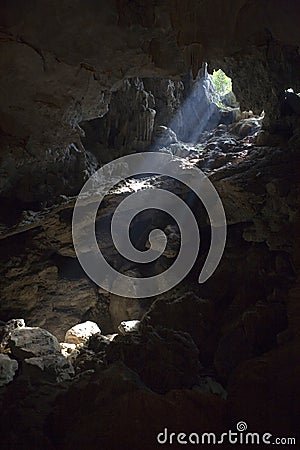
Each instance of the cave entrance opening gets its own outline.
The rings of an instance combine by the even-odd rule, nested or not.
[[[230,77],[228,77],[222,69],[218,69],[216,70],[214,69],[212,74],[212,78],[216,91],[220,98],[220,103],[225,106],[236,106],[237,102],[234,94],[232,90],[232,81]]]
[[[213,73],[209,73],[207,63],[204,63],[198,73],[194,80],[191,74],[184,79],[184,101],[178,110],[176,115],[169,126],[183,142],[194,144],[198,143],[203,133],[214,129],[219,125],[225,125],[225,128],[232,123],[239,119],[240,111],[239,104],[232,90],[232,80],[220,69],[213,70]]]
[[[80,124],[85,135],[81,140],[85,148],[102,165],[118,157],[135,152],[165,150],[182,157],[189,155],[191,150],[198,150],[209,138],[209,134],[215,131],[219,136],[228,132],[243,138],[256,133],[262,123],[262,117],[257,117],[250,111],[241,112],[239,103],[233,91],[233,84],[231,79],[221,68],[213,67],[208,72],[208,64],[204,62],[195,79],[191,71],[178,81],[159,78],[130,78],[125,80],[118,90],[112,93],[107,113],[103,116]],[[238,123],[246,119],[247,123]]]

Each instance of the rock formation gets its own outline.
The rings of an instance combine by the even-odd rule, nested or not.
[[[157,435],[167,429],[176,432],[226,432],[243,419],[251,432],[272,433],[273,437],[299,437],[299,265],[299,233],[300,57],[299,4],[293,1],[265,0],[263,8],[259,0],[207,1],[136,1],[122,0],[97,2],[57,0],[19,2],[4,0],[0,6],[0,77],[1,95],[0,118],[0,261],[1,283],[0,316],[0,363],[1,445],[7,449],[158,449]],[[198,275],[208,253],[211,235],[208,216],[202,204],[184,184],[153,174],[128,179],[108,194],[96,215],[96,233],[98,244],[109,263],[128,276],[142,277],[160,274],[173,264],[180,248],[180,232],[175,222],[161,211],[145,211],[132,220],[130,234],[134,246],[140,250],[150,249],[150,232],[160,227],[169,240],[158,261],[141,266],[123,257],[116,250],[109,230],[114,209],[134,191],[156,187],[171,191],[185,201],[194,214],[201,232],[201,247],[193,270],[174,288],[153,298],[121,297],[106,291],[90,280],[78,262],[73,245],[71,221],[77,195],[85,182],[100,166],[120,156],[149,149],[169,154],[171,163],[179,157],[184,168],[198,167],[209,177],[222,199],[227,219],[227,243],[218,269],[206,283],[198,285]],[[219,67],[232,79],[233,93],[222,99],[217,96],[210,73]]]

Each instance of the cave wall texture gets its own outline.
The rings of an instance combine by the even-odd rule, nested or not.
[[[300,310],[299,293],[299,197],[300,109],[288,115],[282,115],[282,94],[289,87],[300,93],[300,3],[295,0],[53,0],[0,0],[0,209],[0,269],[1,279],[0,320],[23,317],[29,325],[45,328],[62,340],[67,329],[79,321],[92,320],[98,322],[104,335],[116,332],[121,319],[142,319],[142,333],[137,335],[120,336],[109,344],[101,336],[90,342],[75,364],[76,378],[68,383],[44,383],[41,379],[23,375],[21,361],[18,380],[0,389],[0,429],[5,449],[101,449],[156,449],[155,435],[165,426],[182,431],[225,431],[243,419],[252,430],[295,436],[299,431]],[[222,261],[212,279],[200,289],[195,283],[194,273],[175,290],[157,298],[155,302],[109,296],[87,278],[76,259],[71,235],[71,218],[76,197],[84,182],[101,164],[138,149],[146,150],[153,140],[156,126],[169,125],[184,100],[190,73],[195,78],[206,60],[210,69],[221,68],[233,79],[233,88],[242,110],[265,111],[260,141],[242,141],[222,129],[206,135],[203,151],[197,158],[197,167],[206,168],[223,201],[228,221],[228,241]],[[126,194],[109,196],[97,219],[103,246],[111,259],[116,258],[106,228],[115,207]],[[198,384],[208,378],[215,383],[206,390]],[[166,184],[185,198],[188,194],[180,187]],[[184,126],[179,115],[177,127]],[[162,219],[152,215],[152,223]],[[190,152],[177,142],[177,148]]]
[[[276,110],[277,98],[284,88],[292,87],[299,91],[299,6],[297,1],[264,1],[262,6],[260,1],[217,1],[213,2],[179,1],[115,1],[60,1],[3,1],[1,3],[1,132],[4,145],[1,154],[1,197],[14,198],[27,202],[39,201],[61,193],[76,193],[85,178],[93,169],[93,159],[86,155],[81,145],[79,123],[84,121],[101,117],[106,113],[111,93],[119,87],[122,80],[131,77],[150,77],[177,78],[191,68],[195,77],[204,60],[223,68],[233,79],[235,90],[243,109],[265,110],[267,114]]]

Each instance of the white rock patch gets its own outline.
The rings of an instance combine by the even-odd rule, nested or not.
[[[140,327],[140,321],[138,320],[132,320],[128,321],[122,321],[118,327],[118,329],[122,335],[126,335],[126,334],[134,332],[138,332]]]
[[[65,342],[69,344],[76,344],[76,345],[87,342],[89,338],[93,335],[101,332],[100,328],[98,326],[95,322],[90,321],[86,321],[86,322],[78,324],[74,326],[66,332],[65,338]]]

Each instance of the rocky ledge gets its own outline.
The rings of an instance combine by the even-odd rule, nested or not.
[[[211,179],[222,198],[228,223],[228,239],[222,260],[212,280],[201,286],[196,283],[196,275],[206,256],[209,237],[207,217],[186,187],[171,180],[156,176],[128,180],[108,195],[97,216],[97,234],[101,235],[100,244],[108,260],[126,273],[142,274],[117,256],[105,228],[118,203],[136,189],[146,189],[156,186],[171,190],[183,198],[193,210],[205,238],[195,268],[187,278],[167,294],[144,300],[120,297],[104,292],[87,279],[76,262],[71,235],[71,218],[75,197],[62,197],[60,203],[42,211],[25,213],[10,228],[3,224],[1,233],[3,286],[1,312],[3,318],[25,317],[2,324],[1,382],[2,426],[7,430],[6,439],[17,447],[22,444],[39,441],[46,448],[93,448],[95,442],[101,447],[118,448],[120,438],[124,449],[139,448],[143,435],[146,440],[144,448],[155,448],[155,437],[162,429],[162,423],[173,430],[188,430],[196,424],[201,430],[218,431],[242,418],[256,430],[289,433],[295,429],[295,413],[290,409],[298,390],[298,373],[290,371],[290,360],[296,368],[299,360],[298,341],[299,309],[297,299],[297,238],[299,183],[297,168],[299,153],[294,141],[284,147],[257,146],[262,133],[258,119],[250,118],[232,126],[223,125],[202,134],[197,144],[166,140],[156,151],[168,152],[171,162],[180,156],[184,169],[197,166]],[[151,270],[157,274],[176,258],[179,239],[178,228],[159,214],[144,218],[143,240],[135,243],[147,246],[147,237],[152,228],[159,226],[165,229],[170,240],[164,254]],[[16,257],[7,258],[5,248],[17,248]],[[22,397],[22,410],[10,399]],[[279,403],[283,416],[271,414]],[[20,421],[9,427],[17,413]],[[133,236],[141,236],[139,228],[135,231],[133,224]]]

